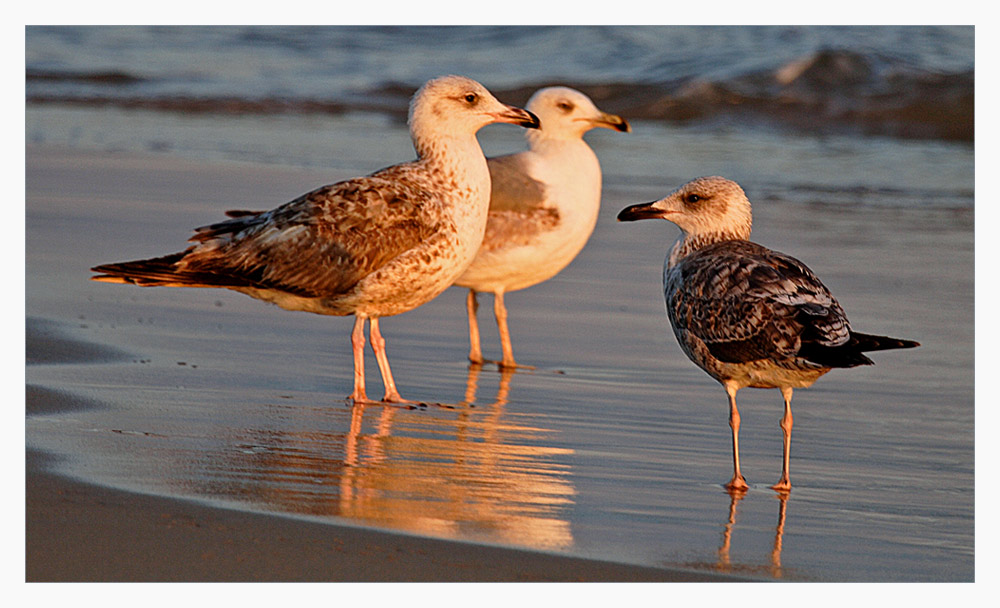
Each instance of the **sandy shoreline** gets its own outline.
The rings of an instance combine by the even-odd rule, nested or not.
[[[721,575],[650,568],[394,534],[207,507],[182,501],[121,492],[68,480],[44,471],[45,456],[28,452],[26,475],[26,582],[459,582],[550,581],[665,582],[734,580]]]
[[[517,294],[517,346],[533,362],[565,370],[566,374],[470,375],[466,365],[464,295],[456,290],[390,324],[397,379],[411,398],[476,403],[468,409],[408,412],[374,408],[356,414],[342,399],[350,387],[349,320],[284,313],[237,294],[101,286],[88,280],[93,264],[170,251],[182,244],[191,227],[217,219],[226,208],[255,208],[346,176],[343,171],[195,161],[163,155],[87,151],[29,145],[26,149],[26,434],[27,454],[26,581],[658,581],[699,580],[944,581],[973,580],[973,263],[971,211],[870,205],[854,208],[762,200],[758,241],[802,257],[834,288],[857,328],[920,340],[924,347],[902,355],[884,354],[873,367],[834,375],[797,396],[794,472],[801,482],[784,509],[766,487],[776,470],[778,397],[767,391],[746,394],[746,460],[760,486],[737,505],[716,485],[728,472],[724,396],[683,357],[665,331],[658,277],[669,233],[656,226],[621,226],[613,220],[618,208],[654,195],[642,186],[610,189],[598,230],[579,259],[556,282]]]
[[[420,537],[205,506],[197,503],[120,491],[72,480],[49,471],[53,456],[30,450],[26,451],[26,544],[26,582],[86,581],[652,581],[715,581],[735,579],[725,574],[634,566],[544,553]],[[33,366],[96,364],[131,356],[111,348],[67,337],[58,328],[75,317],[72,308],[40,311],[34,306],[29,275],[26,358],[29,372]],[[33,384],[29,373],[26,394],[26,416],[75,411],[96,405],[55,383]],[[58,192],[73,185],[57,168],[102,162],[92,155],[28,147],[28,167],[47,166],[46,186]]]
[[[26,454],[26,582],[321,582],[505,582],[573,581],[642,582],[723,581],[737,579],[719,574],[652,568],[398,534],[211,507],[185,501],[130,493],[74,481],[46,471],[53,457],[30,450]],[[64,393],[28,386],[27,414],[68,410],[88,405]],[[39,342],[31,339],[29,330],[28,353],[38,353]],[[45,346],[58,348],[58,343],[50,339]]]

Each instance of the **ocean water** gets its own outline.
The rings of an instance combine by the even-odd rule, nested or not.
[[[512,101],[522,101],[538,86],[552,82],[578,86],[613,111],[639,117],[676,121],[769,122],[815,131],[833,127],[906,136],[971,140],[974,84],[974,28],[961,27],[424,27],[289,28],[269,27],[31,27],[26,30],[27,98],[31,104],[65,104],[222,113],[330,113],[363,110],[403,114],[411,91],[429,78],[449,72],[475,77],[496,92],[510,92]]]
[[[90,362],[28,361],[28,391],[71,393],[100,407],[28,417],[27,445],[63,456],[63,472],[102,484],[247,508],[479,542],[506,544],[638,563],[707,569],[791,580],[972,580],[974,563],[973,220],[975,191],[970,98],[974,67],[973,28],[899,27],[162,28],[30,27],[26,35],[26,141],[42,149],[68,151],[65,162],[27,163],[27,309],[29,334],[117,349],[120,357]],[[350,390],[349,320],[287,313],[231,293],[139,289],[90,283],[87,268],[97,263],[165,253],[181,246],[191,227],[216,220],[225,209],[274,206],[312,188],[413,157],[403,117],[408,96],[423,80],[445,72],[475,76],[505,101],[521,104],[538,85],[558,83],[580,87],[606,109],[629,117],[635,132],[589,134],[606,175],[602,215],[588,247],[566,271],[542,285],[507,296],[517,357],[541,369],[513,374],[467,368],[463,297],[455,288],[424,307],[382,322],[399,385],[407,397],[451,404],[446,409],[350,408],[342,400]],[[920,340],[918,350],[879,354],[876,367],[831,374],[795,396],[791,495],[786,500],[766,488],[780,473],[780,397],[776,391],[741,391],[742,454],[752,490],[740,501],[721,490],[730,466],[725,393],[677,349],[663,313],[659,266],[677,231],[667,223],[616,224],[613,216],[627,204],[658,198],[694,176],[720,173],[741,182],[755,204],[755,240],[803,259],[832,287],[858,329]],[[517,128],[491,125],[480,136],[488,155],[518,150],[525,144]],[[79,152],[122,157],[120,173],[94,174]],[[487,357],[499,354],[485,297],[480,315]],[[158,158],[186,169],[158,173]]]

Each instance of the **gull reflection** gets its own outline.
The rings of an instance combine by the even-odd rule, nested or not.
[[[746,494],[742,492],[734,491],[730,493],[731,499],[729,507],[729,515],[728,520],[724,527],[722,543],[718,551],[718,561],[715,568],[724,571],[731,571],[730,552],[732,530],[736,520],[736,507],[739,502]]]
[[[781,578],[783,573],[781,563],[782,542],[784,530],[788,493],[779,493],[777,494],[780,504],[778,522],[776,528],[776,532],[771,556],[772,568],[772,575],[776,578]]]
[[[305,416],[307,420],[288,420],[287,430],[242,431],[233,439],[238,447],[212,457],[215,483],[207,491],[253,502],[264,508],[310,515],[346,518],[358,523],[431,535],[512,544],[544,549],[566,549],[574,543],[567,515],[575,494],[567,457],[573,450],[552,446],[553,431],[539,426],[537,417],[507,411],[512,371],[500,372],[496,398],[487,405],[475,404],[482,369],[469,367],[464,401],[449,408],[414,409],[358,403],[331,425],[329,411],[318,408],[288,408],[294,416]]]
[[[746,492],[738,491],[729,491],[730,501],[728,511],[728,518],[723,527],[722,539],[717,552],[718,557],[716,563],[687,564],[691,566],[705,568],[727,573],[750,574],[766,574],[779,580],[784,574],[781,561],[782,546],[787,507],[788,493],[776,493],[779,503],[778,517],[773,544],[769,558],[769,565],[761,566],[749,564],[734,564],[730,557],[733,534],[737,522],[738,504],[746,496]]]

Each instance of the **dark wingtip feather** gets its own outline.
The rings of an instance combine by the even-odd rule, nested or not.
[[[808,345],[804,344],[799,355],[811,362],[831,368],[846,368],[864,365],[874,365],[874,362],[860,351],[847,345],[842,345],[838,347],[828,347],[813,343]]]
[[[264,212],[260,211],[242,210],[228,210],[224,212],[227,217],[234,218],[241,218],[249,216],[255,216],[259,215]]]
[[[866,352],[871,351],[897,349],[920,347],[920,343],[915,341],[875,335],[857,333],[851,332],[852,342],[856,342],[858,350]]]
[[[101,264],[90,269],[97,274],[90,279],[100,282],[125,283],[140,285],[170,285],[186,283],[183,276],[177,273],[175,264],[184,256],[185,252],[180,252],[171,255],[155,258],[117,263]]]
[[[919,342],[888,337],[851,332],[850,340],[843,344],[832,347],[813,342],[804,343],[799,355],[810,361],[829,367],[852,367],[862,365],[873,365],[874,361],[862,353],[866,352],[895,349],[912,348],[920,346]]]

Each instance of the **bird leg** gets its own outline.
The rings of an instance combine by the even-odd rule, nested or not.
[[[509,331],[507,323],[507,311],[504,303],[503,292],[497,291],[494,295],[494,313],[500,336],[502,349],[502,357],[501,367],[517,367],[513,355]]]
[[[782,492],[788,492],[791,488],[789,473],[790,453],[790,442],[793,420],[790,404],[793,391],[792,387],[782,387],[781,389],[785,405],[784,414],[779,423],[783,434],[783,468],[781,477],[778,483],[772,486],[772,489]]]
[[[480,344],[480,337],[477,319],[478,302],[476,292],[470,288],[467,298],[467,305],[469,328],[470,346],[469,359],[471,363],[480,365],[484,362],[481,351]]]
[[[744,478],[740,472],[739,457],[739,443],[738,438],[740,423],[740,417],[736,403],[736,393],[738,388],[732,385],[727,385],[726,389],[729,397],[730,409],[729,423],[732,430],[732,438],[734,471],[733,478],[727,483],[725,487],[732,492],[744,492],[748,490],[748,486]]]
[[[354,326],[351,336],[351,340],[354,360],[354,389],[349,398],[356,403],[368,401],[365,389],[364,352],[365,339],[364,332],[364,317],[356,316]]]
[[[385,349],[386,343],[379,330],[379,320],[377,316],[370,319],[370,341],[376,357],[382,376],[385,389],[385,395],[381,401],[391,403],[413,403],[402,398],[398,392],[390,370],[389,364]]]
[[[502,354],[502,360],[499,364],[500,369],[514,369],[518,368],[529,369],[534,369],[534,366],[525,366],[517,364],[514,358],[509,330],[507,322],[508,316],[504,301],[504,295],[502,290],[494,293],[494,313],[501,340]]]

